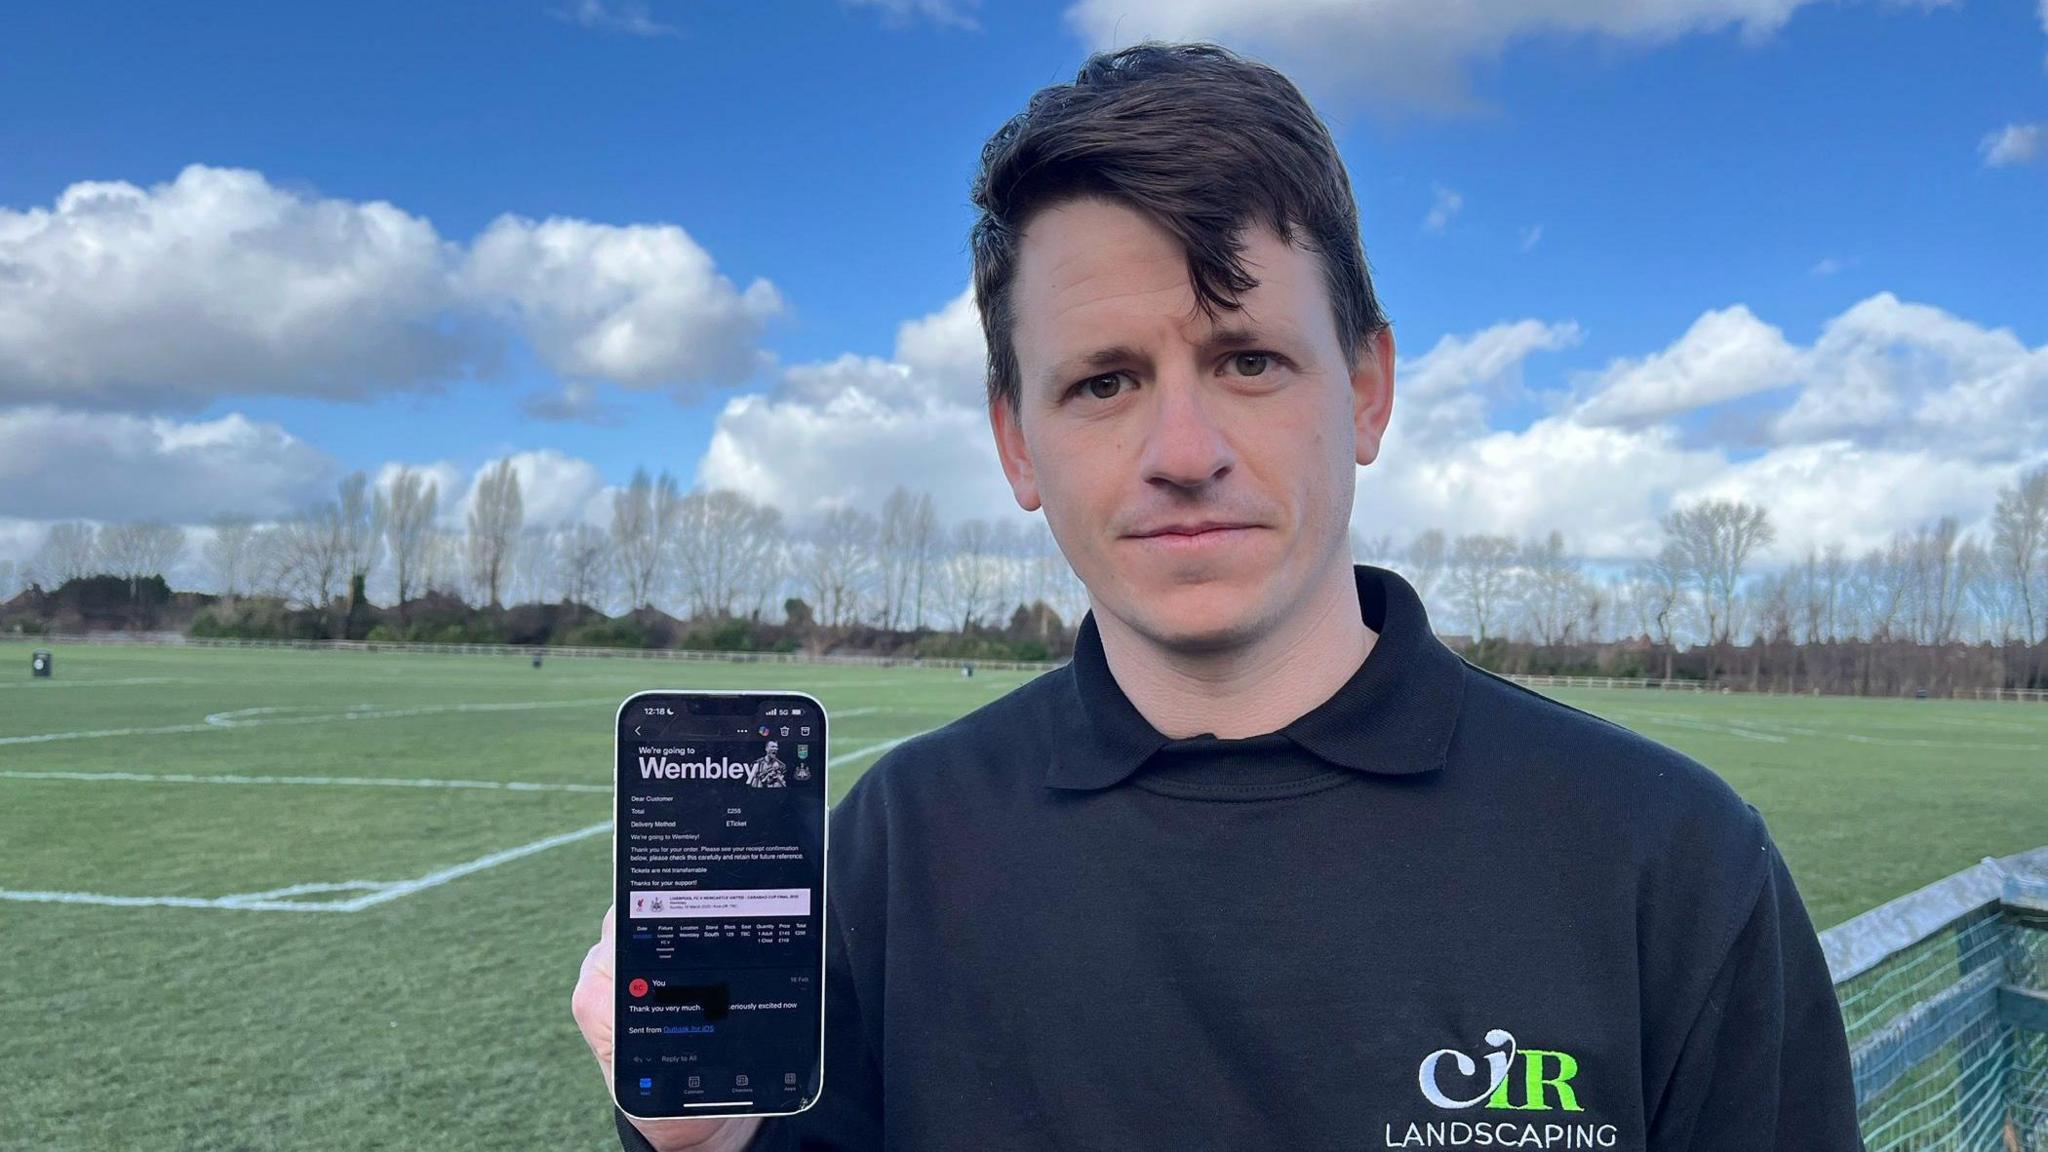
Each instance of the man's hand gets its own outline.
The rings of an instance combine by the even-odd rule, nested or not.
[[[599,942],[587,952],[572,998],[572,1014],[598,1062],[609,1090],[613,1080],[614,1018],[614,976],[611,970],[615,919],[615,906],[604,915]],[[645,1120],[628,1118],[658,1152],[694,1149],[698,1152],[739,1152],[747,1146],[760,1122],[757,1118],[669,1120]]]

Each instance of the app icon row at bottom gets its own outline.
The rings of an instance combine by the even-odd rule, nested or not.
[[[731,1087],[738,1089],[748,1089],[752,1087],[750,1074],[740,1073],[732,1076]],[[652,1095],[654,1088],[654,1077],[644,1076],[638,1079],[639,1095],[646,1096]],[[699,1090],[704,1087],[702,1074],[691,1074],[686,1077],[685,1088],[689,1090]],[[782,1078],[784,1087],[795,1087],[797,1083],[797,1074],[793,1072],[785,1072]]]

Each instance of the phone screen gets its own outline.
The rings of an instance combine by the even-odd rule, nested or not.
[[[628,698],[617,715],[614,819],[615,977],[614,1096],[623,1111],[640,1118],[791,1113],[814,1103],[822,1085],[827,716],[816,698],[793,692],[644,692]]]

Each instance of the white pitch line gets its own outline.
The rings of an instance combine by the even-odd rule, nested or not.
[[[424,706],[365,711],[361,706],[349,711],[302,716],[279,716],[240,718],[251,709],[211,714],[204,722],[161,726],[83,730],[0,737],[0,746],[131,736],[179,734],[284,725],[295,725],[403,718],[445,713],[525,711],[612,703],[611,697],[555,701],[525,701]]]
[[[114,907],[175,907],[179,908],[317,912],[340,910],[338,905],[294,902],[289,900],[261,901],[235,896],[215,898],[164,896],[142,897],[118,896],[95,893],[52,891],[29,891],[0,889],[0,900]]]
[[[169,896],[138,897],[63,891],[29,891],[0,889],[0,900],[116,907],[167,907],[255,911],[324,912],[356,912],[562,845],[586,839],[610,830],[611,822],[607,821],[488,855],[410,880],[390,882],[364,881],[295,885],[284,888],[212,898]],[[342,901],[303,901],[281,898],[295,894],[367,890],[365,895]]]
[[[2032,743],[2001,743],[1961,740],[1874,736],[1850,731],[1824,731],[1773,721],[1754,721],[1775,731],[1818,740],[1847,742],[1873,746],[1949,750],[1964,749],[1988,751],[2012,751],[2035,752],[2048,750],[2048,744]]]
[[[0,770],[0,779],[98,782],[187,783],[191,784],[345,786],[512,791],[517,792],[562,792],[608,794],[613,790],[609,786],[588,784],[485,780],[319,776],[266,776],[223,774],[159,774],[116,771],[110,772]]]
[[[830,757],[828,764],[840,765],[878,755],[919,736],[927,733],[919,732],[866,746],[845,754]]]
[[[0,889],[0,900],[119,907],[169,907],[257,911],[324,912],[357,912],[531,855],[608,832],[613,824],[610,820],[491,854],[410,880],[392,882],[360,881],[295,885],[277,889],[212,898],[168,896],[141,897],[75,892]],[[918,732],[863,747],[833,760],[841,764],[875,756],[926,733]],[[134,773],[27,773],[7,771],[0,776],[15,778],[164,778]],[[285,898],[293,895],[365,890],[365,894],[346,901],[302,901]],[[306,778],[273,778],[239,777],[232,782],[300,782]],[[595,785],[558,785],[562,789],[610,791]],[[329,781],[383,781],[378,778],[324,778]],[[203,778],[191,777],[192,782],[206,782]]]
[[[1787,737],[1733,725],[1719,724],[1678,715],[1611,709],[1609,713],[1620,720],[1725,734],[1756,741],[1783,744],[1788,742]]]
[[[519,847],[498,852],[415,879],[394,884],[337,906],[337,910],[354,912],[386,902],[552,848],[592,837],[610,831],[611,821],[607,820],[570,832],[547,838]]]
[[[222,898],[239,902],[276,900],[294,896],[347,891],[380,890],[388,886],[390,882],[366,881],[344,881],[332,883],[302,883],[256,893],[244,894]]]

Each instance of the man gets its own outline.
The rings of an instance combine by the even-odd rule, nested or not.
[[[1860,1148],[1841,1018],[1811,925],[1760,817],[1711,772],[1680,754],[1471,667],[1435,639],[1415,591],[1394,573],[1348,561],[1355,469],[1376,460],[1392,409],[1395,345],[1370,285],[1349,183],[1325,127],[1284,77],[1213,46],[1145,46],[1089,59],[1074,83],[1044,90],[987,144],[975,190],[974,280],[988,345],[991,426],[1019,505],[1041,511],[1090,598],[1072,663],[886,755],[832,813],[825,1095],[811,1111],[785,1119],[618,1124],[628,1149],[1336,1149],[1509,1147],[1834,1152]],[[610,1045],[609,917],[577,987],[576,1016],[608,1076]]]
[[[748,766],[746,778],[748,785],[756,788],[787,787],[786,766],[777,756],[778,742],[772,740],[767,742],[763,757]]]

